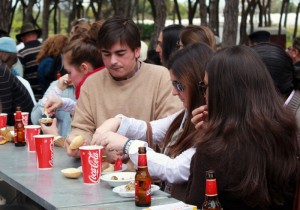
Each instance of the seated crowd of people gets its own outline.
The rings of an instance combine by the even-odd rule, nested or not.
[[[300,61],[300,37],[295,39],[292,46],[286,50],[269,40],[270,33],[264,31],[254,33],[249,36],[249,45],[221,47],[218,39],[209,27],[192,25],[187,26],[171,25],[164,28],[159,35],[154,54],[141,39],[138,27],[131,18],[113,17],[103,21],[92,22],[86,18],[73,21],[70,35],[52,35],[41,43],[38,39],[42,32],[29,23],[25,23],[16,38],[22,45],[16,45],[14,39],[7,37],[0,37],[0,90],[1,112],[8,114],[8,125],[13,125],[16,105],[21,106],[23,112],[30,112],[30,124],[40,124],[39,119],[46,114],[54,118],[51,126],[41,124],[42,133],[58,136],[65,142],[63,146],[70,157],[79,158],[79,150],[70,148],[71,141],[80,134],[83,138],[85,145],[102,145],[108,161],[113,163],[119,158],[129,158],[130,170],[136,170],[138,162],[138,147],[143,146],[147,147],[147,158],[149,171],[152,178],[161,182],[161,189],[169,193],[176,199],[201,207],[205,197],[205,171],[214,170],[217,178],[219,199],[224,209],[293,209],[299,176],[300,82],[298,70]],[[147,131],[150,124],[152,131],[151,148],[147,139]]]

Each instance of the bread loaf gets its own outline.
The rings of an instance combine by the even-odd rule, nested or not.
[[[80,169],[76,168],[68,168],[61,170],[61,171],[65,177],[70,178],[76,178],[80,177],[82,172],[81,171]]]
[[[77,149],[81,146],[83,145],[84,141],[83,137],[80,135],[78,136],[76,136],[72,141],[70,145],[70,149]]]

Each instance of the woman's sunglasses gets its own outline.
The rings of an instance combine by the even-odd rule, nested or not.
[[[179,82],[175,80],[176,81],[172,81],[172,84],[175,89],[180,92],[183,92],[184,91],[184,87],[183,84],[182,84]]]

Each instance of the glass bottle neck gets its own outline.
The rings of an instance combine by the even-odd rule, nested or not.
[[[216,179],[207,179],[206,182],[206,190],[205,195],[210,197],[214,197],[218,195],[217,190],[217,188]]]
[[[146,154],[139,154],[138,157],[138,167],[141,168],[147,168],[147,158]]]

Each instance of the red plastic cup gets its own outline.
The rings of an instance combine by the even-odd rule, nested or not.
[[[39,169],[51,169],[53,166],[53,161],[54,139],[54,135],[47,135],[43,134],[41,135],[37,135],[33,136],[35,140],[36,149],[37,165]]]
[[[22,112],[22,121],[25,127],[27,124],[28,126],[29,114],[28,112]],[[14,113],[14,119],[16,117],[16,113]]]
[[[100,177],[101,176],[102,158],[103,147],[101,146],[82,146],[80,147],[79,147],[81,159],[83,178],[83,182],[86,184],[95,184],[99,183]]]
[[[27,112],[22,112],[22,119],[24,126],[27,126],[28,125],[29,117],[29,113]]]
[[[1,113],[0,116],[0,129],[5,128],[6,128],[7,124],[7,114],[5,113]]]
[[[34,136],[40,134],[41,126],[39,125],[26,125],[28,126],[24,126],[25,130],[25,139],[28,146],[28,151],[30,152],[34,152],[36,151],[35,140],[33,137]]]

